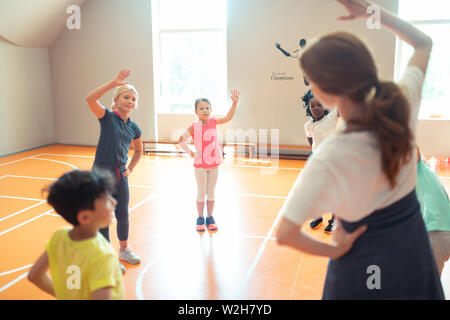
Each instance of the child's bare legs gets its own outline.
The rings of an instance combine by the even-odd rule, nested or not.
[[[197,201],[197,205],[198,217],[203,217],[203,214],[205,202],[203,201]]]
[[[207,212],[206,225],[208,229],[214,231],[218,229],[214,219],[213,216],[212,217],[215,201],[215,188],[217,183],[218,175],[218,167],[214,167],[216,168],[212,168],[208,169],[207,188]]]
[[[208,200],[207,203],[207,216],[208,218],[211,217],[213,212],[214,206],[215,201],[213,200]]]
[[[203,217],[204,208],[205,204],[204,200],[206,196],[207,198],[206,204],[207,208],[207,218],[206,223],[211,231],[218,229],[212,217],[215,202],[214,199],[214,193],[218,175],[218,167],[206,169],[204,168],[195,168],[195,175],[197,183],[198,190],[197,199],[197,209],[198,213],[197,226],[197,231],[202,231],[205,229],[201,226],[204,222]]]

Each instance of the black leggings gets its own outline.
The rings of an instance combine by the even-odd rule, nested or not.
[[[124,168],[118,171],[115,169],[108,168],[115,178],[116,182],[115,188],[115,192],[112,196],[116,199],[117,203],[115,211],[115,216],[117,220],[117,234],[119,241],[124,241],[128,240],[129,232],[129,213],[128,209],[129,201],[129,190],[128,179],[123,174]],[[109,231],[109,227],[107,227],[99,230],[102,235],[110,242]],[[96,166],[101,168],[106,169],[104,167]]]

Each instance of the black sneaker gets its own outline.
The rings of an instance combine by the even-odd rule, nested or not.
[[[212,217],[207,217],[206,220],[206,227],[210,230],[214,231],[218,229],[217,224],[216,226],[215,221],[213,217],[211,216]]]
[[[196,225],[196,231],[202,232],[205,231],[205,219],[202,217],[198,217]]]
[[[328,224],[326,228],[325,227],[324,232],[328,234],[331,233],[333,226],[334,220],[328,220]]]
[[[318,219],[313,219],[310,224],[310,227],[313,229],[317,229],[319,227],[323,220],[322,218],[316,218]]]

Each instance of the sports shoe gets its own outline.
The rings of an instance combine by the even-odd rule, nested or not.
[[[212,217],[207,217],[206,220],[206,226],[209,230],[214,231],[218,229],[217,224],[216,226],[215,221],[213,217],[211,216]]]
[[[325,227],[324,232],[328,234],[331,233],[331,232],[333,228],[333,226],[334,220],[328,220],[328,224],[326,228]]]
[[[313,229],[317,229],[320,225],[322,223],[323,219],[320,217],[321,218],[316,218],[311,221],[310,226]]]
[[[130,245],[129,247],[128,245],[124,251],[120,251],[119,249],[119,259],[122,260],[126,261],[131,264],[138,264],[141,262],[141,258],[132,252]]]
[[[126,269],[126,267],[122,264],[119,262],[119,266],[122,273],[123,275],[125,273]]]
[[[202,217],[198,217],[196,225],[196,231],[202,232],[205,231],[205,219]]]

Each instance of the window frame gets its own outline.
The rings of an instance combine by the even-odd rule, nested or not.
[[[404,70],[404,63],[402,55],[403,55],[403,51],[407,45],[397,37],[396,40],[396,49],[395,58],[394,77],[395,81],[400,80],[403,74]],[[410,20],[406,19],[406,21],[417,27],[425,25],[435,25],[437,26],[442,25],[446,25],[450,26],[450,19],[445,19],[440,18],[436,19],[414,19]],[[442,117],[440,118],[434,118],[429,115],[424,116],[421,111],[424,104],[422,104],[419,113],[419,120],[450,120],[450,114],[443,112],[441,113]],[[406,0],[399,0],[399,12],[400,10],[400,2]],[[422,103],[425,101],[422,98]],[[425,81],[427,80],[425,77]]]
[[[155,110],[155,114],[178,115],[192,115],[194,111],[169,111],[170,103],[166,104],[163,90],[164,82],[164,77],[162,69],[164,64],[163,60],[164,55],[162,45],[162,38],[164,34],[171,34],[189,33],[191,34],[207,32],[217,32],[223,36],[224,61],[223,80],[224,84],[223,93],[226,98],[228,78],[227,80],[227,28],[225,23],[222,28],[218,27],[175,28],[166,27],[164,28],[160,28],[159,17],[159,2],[165,0],[151,0],[152,10],[152,22],[153,44],[153,66],[154,88]],[[225,106],[221,106],[214,109],[214,115],[223,115]],[[193,104],[193,100],[188,102]]]

